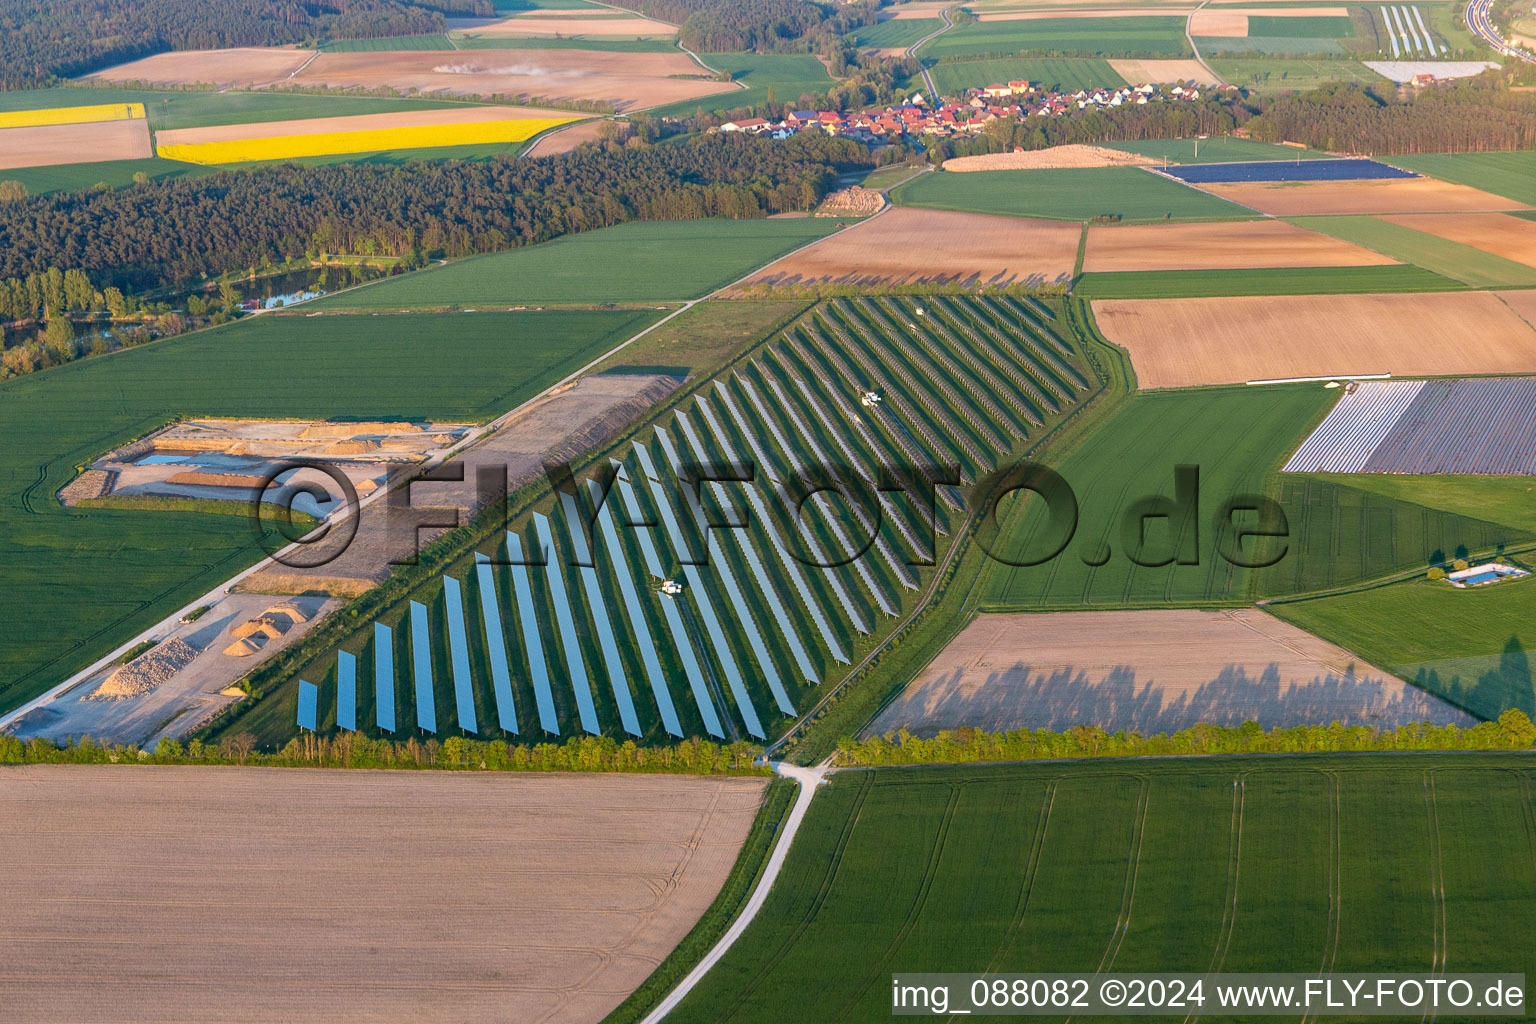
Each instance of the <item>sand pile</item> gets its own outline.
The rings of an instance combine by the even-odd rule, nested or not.
[[[1146,156],[1090,145],[1070,144],[1040,150],[950,158],[943,163],[943,170],[947,172],[963,172],[1005,170],[1082,168],[1121,166],[1155,166],[1161,162]]]
[[[339,423],[322,422],[307,425],[298,436],[305,439],[334,438],[347,438],[359,435],[418,433],[424,430],[420,425],[407,422],[361,422]]]
[[[234,657],[247,657],[259,651],[265,645],[267,637],[261,636],[253,636],[251,637],[243,637],[237,640],[224,650],[223,654]]]
[[[886,199],[880,191],[856,186],[852,186],[827,195],[814,214],[818,217],[853,216],[866,216],[877,212],[885,207]]]
[[[117,670],[84,699],[96,701],[120,701],[150,692],[174,676],[196,658],[198,651],[179,638],[161,643]]]
[[[268,481],[260,476],[237,474],[226,474],[189,471],[170,475],[165,482],[169,484],[207,486],[251,489],[264,487]]]
[[[372,440],[350,439],[336,442],[323,450],[325,455],[358,455],[379,451],[382,445],[377,441]]]

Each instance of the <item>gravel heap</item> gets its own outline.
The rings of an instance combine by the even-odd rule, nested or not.
[[[178,637],[157,645],[116,671],[84,699],[95,701],[118,701],[132,698],[152,691],[188,665],[199,652]]]

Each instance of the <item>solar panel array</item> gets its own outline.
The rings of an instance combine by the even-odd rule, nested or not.
[[[768,727],[822,681],[830,663],[850,664],[857,639],[901,613],[962,499],[955,484],[980,479],[1018,442],[1082,398],[1089,385],[1043,304],[1006,297],[927,297],[832,301],[689,398],[643,438],[573,493],[560,493],[551,515],[533,514],[526,530],[506,532],[504,551],[475,554],[475,588],[445,575],[440,598],[409,601],[409,651],[417,728],[432,734],[450,728],[478,736],[477,697],[494,700],[497,732],[519,735],[518,702],[531,700],[543,738],[573,733],[767,738]],[[395,731],[395,634],[376,623],[374,660],[377,726]],[[355,729],[356,658],[342,650],[337,667],[338,726]],[[697,466],[745,463],[755,469],[752,483],[689,483]],[[879,490],[892,466],[903,466],[930,491],[926,495]],[[842,493],[814,490],[803,499],[787,485],[824,469]],[[455,721],[438,722],[434,686],[452,678]],[[678,704],[673,686],[684,682],[687,696]]]
[[[1353,393],[1345,395],[1283,468],[1290,472],[1507,475],[1536,476],[1536,378],[1476,378],[1453,380],[1362,382]]]

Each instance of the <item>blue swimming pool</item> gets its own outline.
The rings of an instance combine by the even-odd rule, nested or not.
[[[1410,178],[1419,175],[1372,160],[1358,159],[1321,159],[1295,162],[1275,161],[1212,164],[1168,167],[1164,173],[1189,183],[1316,181]]]

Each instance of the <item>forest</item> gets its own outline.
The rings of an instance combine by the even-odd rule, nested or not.
[[[589,146],[543,160],[445,161],[399,165],[349,164],[312,167],[285,165],[144,183],[116,191],[58,193],[0,203],[0,277],[21,277],[59,266],[83,270],[96,288],[115,287],[141,292],[321,252],[401,255],[418,264],[426,254],[455,257],[541,242],[559,235],[636,220],[751,217],[812,208],[833,186],[840,170],[873,167],[871,151],[851,140],[806,134],[787,140],[716,134],[667,145]]]
[[[163,51],[288,44],[345,38],[370,38],[444,31],[446,15],[489,16],[495,12],[491,0],[136,0],[131,4],[116,0],[0,0],[0,89],[27,88]]]
[[[683,46],[698,51],[792,50],[803,51],[812,48],[811,37],[834,37],[875,22],[877,4],[869,0],[840,5],[834,13],[806,0],[614,0],[614,4],[680,26],[679,39]]]

